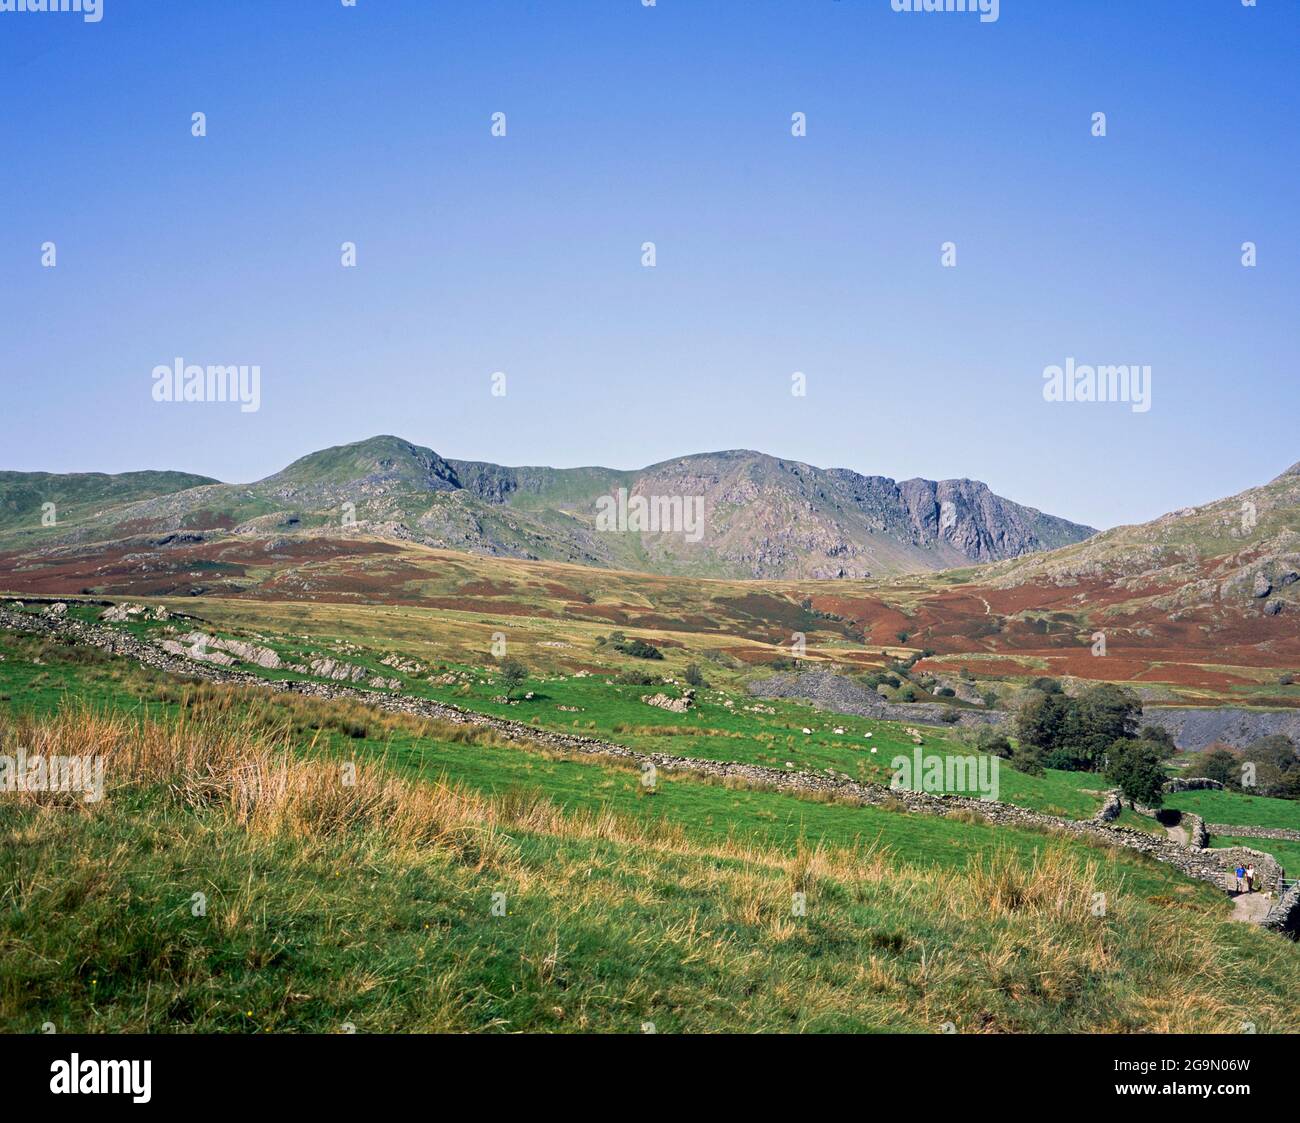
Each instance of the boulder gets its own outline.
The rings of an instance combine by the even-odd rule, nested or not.
[[[663,693],[657,693],[651,696],[642,696],[642,701],[647,704],[673,712],[680,713],[686,712],[694,706],[694,690],[688,688],[681,698],[673,698]]]
[[[309,665],[310,672],[315,676],[337,681],[344,681],[359,682],[366,677],[367,672],[364,667],[337,661],[330,657],[323,657],[311,661]]]

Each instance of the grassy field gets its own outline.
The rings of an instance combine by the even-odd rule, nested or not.
[[[1224,895],[1140,856],[1046,832],[995,827],[969,812],[942,819],[661,772],[652,794],[629,765],[504,740],[491,731],[254,689],[188,682],[94,650],[0,632],[0,699],[4,742],[52,752],[102,752],[109,761],[110,795],[100,804],[69,806],[67,796],[26,796],[0,802],[0,1028],[29,1031],[50,1020],[63,1032],[111,1030],[485,1030],[791,1030],[1016,1031],[1231,1031],[1252,1020],[1262,1032],[1300,1029],[1292,998],[1300,984],[1300,948],[1229,920]],[[887,783],[890,757],[915,747],[903,725],[831,714],[741,693],[742,672],[702,690],[696,711],[664,714],[640,701],[650,689],[543,664],[523,687],[533,699],[509,705],[490,662],[433,661],[403,689],[548,728],[587,732],[644,749],[841,773]],[[309,626],[215,629],[273,644],[289,659],[324,649],[387,674],[383,654],[411,652],[379,632],[335,636],[313,614]],[[1003,768],[1001,798],[1064,815],[1091,816],[1103,786],[1091,775],[1052,772],[1034,779]],[[948,729],[922,728],[927,750],[967,752]],[[676,679],[678,654],[653,670]]]
[[[701,692],[698,707],[686,713],[669,713],[646,705],[641,698],[656,692],[680,693],[680,684],[661,687],[622,685],[601,674],[584,677],[554,673],[531,678],[517,694],[534,693],[532,701],[504,703],[498,677],[483,666],[437,664],[439,683],[413,676],[405,685],[405,695],[435,699],[551,729],[605,738],[641,750],[807,771],[830,770],[863,781],[888,784],[893,774],[892,760],[899,754],[910,757],[916,744],[904,724],[822,712],[798,702],[756,699],[746,694],[710,689]],[[83,649],[0,633],[0,699],[20,709],[49,712],[68,694],[120,706],[124,692],[147,704],[148,694],[137,689],[143,683],[165,683],[165,677]],[[997,798],[1051,814],[1086,820],[1099,808],[1105,783],[1095,775],[1051,770],[1039,778],[1001,767]],[[360,645],[371,636],[347,638],[347,660],[388,676],[394,672],[380,662],[386,650]],[[927,752],[967,754],[973,752],[943,727],[922,727],[920,732]],[[264,679],[307,677],[281,671],[257,670]],[[301,656],[297,649],[267,640],[289,658]],[[320,634],[307,645],[321,647],[339,640]],[[157,625],[128,625],[137,633],[158,632]],[[1129,825],[1148,830],[1148,822],[1134,815]],[[644,665],[646,661],[623,658],[620,663]]]
[[[588,811],[518,789],[493,796],[364,762],[349,786],[331,761],[293,751],[293,736],[268,736],[259,716],[212,698],[181,722],[146,723],[70,710],[57,717],[11,722],[5,735],[47,753],[100,752],[113,763],[108,798],[88,806],[59,795],[26,795],[0,803],[4,905],[0,918],[0,1027],[23,1032],[50,1020],[61,1031],[186,1031],[582,1030],[937,1031],[948,1021],[960,1031],[1234,1031],[1250,1020],[1263,1032],[1295,1030],[1300,954],[1293,944],[1224,920],[1202,890],[1159,869],[1165,892],[1146,896],[1105,853],[1049,839],[1032,858],[998,842],[964,853],[962,866],[923,865],[878,844],[770,846],[605,809]]]
[[[1300,830],[1300,802],[1245,794],[1240,792],[1206,790],[1174,793],[1166,797],[1165,806],[1199,815],[1208,823],[1214,823]]]
[[[695,778],[661,773],[656,795],[645,795],[637,772],[597,759],[523,749],[483,733],[466,746],[466,728],[373,711],[358,704],[309,702],[289,695],[259,694],[254,698],[235,688],[178,682],[169,676],[90,650],[0,633],[0,698],[12,712],[51,716],[71,704],[87,704],[99,712],[175,721],[196,710],[238,711],[255,719],[266,733],[289,730],[299,751],[382,762],[415,777],[461,784],[490,796],[526,789],[539,792],[565,809],[589,813],[608,809],[647,821],[670,820],[702,839],[744,838],[789,849],[807,839],[837,845],[886,843],[918,865],[961,866],[970,852],[1001,845],[1028,857],[1045,844],[1041,834],[813,800],[770,791],[722,788]],[[662,732],[663,748],[692,755],[747,759],[745,738],[722,738],[731,753],[706,751],[716,737],[677,738]],[[1129,875],[1148,892],[1164,891],[1169,883],[1162,870],[1153,880],[1149,863],[1130,862]],[[1089,814],[1096,802],[1049,775],[1040,794],[1057,792]],[[913,746],[889,723],[869,723],[884,744],[909,753]],[[872,764],[862,772],[888,783],[888,768]],[[847,763],[850,750],[842,747],[827,759]],[[1028,785],[1035,781],[1005,769],[1002,776]],[[808,768],[810,750],[795,754],[801,768]],[[1085,783],[1080,774],[1060,773],[1059,777]],[[793,720],[803,721],[812,711],[803,710]]]

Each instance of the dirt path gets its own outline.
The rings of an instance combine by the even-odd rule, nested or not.
[[[1186,829],[1180,825],[1176,826],[1165,826],[1166,833],[1170,839],[1179,845],[1186,847],[1189,843],[1189,838]]]
[[[1233,907],[1232,920],[1255,924],[1260,924],[1268,913],[1273,902],[1261,892],[1243,893],[1233,896]]]

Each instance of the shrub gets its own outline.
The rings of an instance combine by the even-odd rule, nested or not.
[[[603,646],[608,645],[618,652],[638,658],[657,660],[663,659],[662,653],[652,645],[639,638],[628,639],[622,631],[614,631],[602,640],[597,640],[597,646]]]
[[[1188,775],[1208,778],[1219,782],[1230,788],[1239,786],[1241,777],[1241,757],[1228,746],[1216,743],[1209,746],[1200,754],[1192,759],[1188,767]]]
[[[978,751],[1005,759],[1009,759],[1012,755],[1013,750],[1010,741],[1001,731],[994,727],[982,724],[973,735],[973,744]]]
[[[653,686],[661,685],[663,680],[660,676],[638,670],[628,670],[622,672],[615,677],[614,681],[620,685]]]
[[[500,670],[502,682],[505,687],[507,700],[509,700],[513,691],[519,687],[528,677],[528,670],[519,660],[507,659],[501,663]]]

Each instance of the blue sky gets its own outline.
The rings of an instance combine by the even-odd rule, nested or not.
[[[518,464],[639,466],[685,453],[739,447],[887,476],[978,477],[1006,496],[1097,526],[1136,521],[1263,482],[1300,458],[1297,173],[1300,169],[1300,35],[1294,3],[1003,0],[994,24],[965,13],[897,13],[883,0],[520,0],[275,0],[105,0],[101,23],[64,13],[0,13],[0,151],[7,174],[0,220],[0,361],[9,413],[0,468],[69,471],[174,468],[251,481],[316,448],[391,431],[449,456]],[[262,367],[262,407],[153,401],[151,370],[175,359]],[[1080,363],[1151,365],[1153,407],[1043,401],[1042,370],[1073,356]],[[340,267],[342,242],[358,244],[358,267]],[[940,267],[942,242],[957,243],[957,268]],[[1242,242],[1258,244],[1259,266],[1241,267]],[[656,242],[657,267],[641,267],[642,242]],[[192,112],[207,114],[207,137],[191,137]],[[806,373],[807,397],[791,396],[791,372]],[[807,114],[807,137],[790,136],[793,112]],[[1090,135],[1093,112],[1107,113],[1107,137]],[[40,266],[45,241],[57,244],[57,267]],[[507,136],[489,135],[496,111],[507,113]],[[505,397],[490,394],[494,371],[507,372]]]

